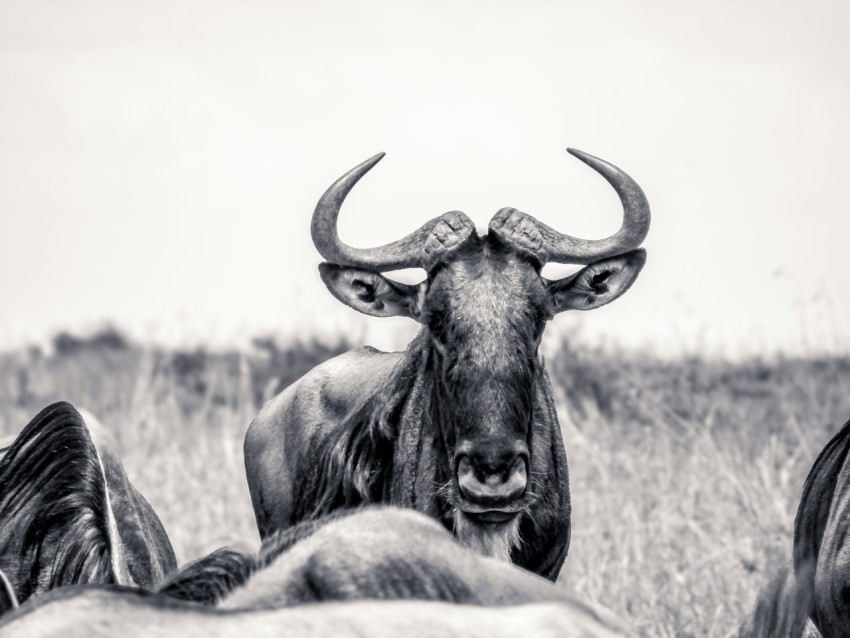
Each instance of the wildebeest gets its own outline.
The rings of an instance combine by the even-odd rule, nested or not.
[[[327,261],[319,266],[321,277],[333,296],[360,312],[379,317],[402,315],[418,321],[423,327],[404,353],[386,353],[364,346],[321,364],[266,404],[249,428],[244,447],[249,487],[261,536],[342,507],[379,502],[415,509],[441,521],[466,547],[513,562],[552,580],[557,578],[570,544],[570,504],[567,463],[552,392],[538,347],[546,322],[562,310],[590,310],[614,300],[631,286],[645,262],[645,251],[638,248],[650,228],[649,204],[639,186],[620,169],[591,155],[569,150],[612,184],[625,208],[621,230],[606,239],[591,241],[565,235],[510,207],[498,211],[481,237],[468,217],[457,210],[432,220],[403,239],[376,249],[355,249],[340,241],[335,225],[344,199],[354,185],[383,157],[381,153],[351,170],[334,183],[319,200],[312,219],[312,237],[317,250]],[[563,280],[549,281],[540,275],[546,262],[585,264],[585,268]],[[413,266],[426,269],[427,279],[418,285],[400,284],[380,273]]]
[[[278,635],[299,637],[309,635],[398,635],[403,632],[412,636],[510,636],[522,630],[556,636],[626,636],[624,626],[608,611],[576,600],[546,580],[502,562],[483,557],[459,546],[436,522],[416,512],[384,507],[342,512],[322,522],[308,522],[269,537],[257,556],[221,551],[178,570],[156,593],[117,587],[69,587],[31,598],[27,604],[0,620],[1,635],[106,635],[120,628],[122,635],[184,635],[189,636]]]
[[[46,407],[23,430],[0,460],[0,569],[6,576],[16,599],[23,602],[32,596],[60,586],[78,583],[113,583],[153,588],[176,568],[175,555],[160,520],[144,498],[130,483],[107,432],[92,416],[84,416],[69,403],[59,402]]]
[[[821,451],[806,479],[795,519],[794,529],[793,562],[780,570],[761,590],[753,610],[737,634],[742,638],[769,637],[800,638],[809,618],[825,638],[850,636],[850,456],[850,420]]]
[[[321,520],[306,522],[268,537],[257,556],[245,558],[241,567],[230,557],[225,568],[219,560],[212,569],[213,579],[229,583],[229,591],[222,590],[212,603],[224,609],[265,608],[334,601],[413,599],[493,606],[554,602],[566,604],[586,615],[614,623],[612,614],[577,601],[547,580],[502,561],[482,556],[461,546],[438,522],[417,512],[393,507],[382,506],[339,511]],[[181,582],[184,588],[188,579],[179,573],[161,590],[175,596],[173,582]],[[206,580],[206,559],[202,559],[195,573],[195,580]],[[225,571],[236,576],[224,576]]]
[[[825,638],[850,635],[850,455],[850,420],[822,450],[807,478],[795,521],[794,546],[794,570],[799,590],[808,597],[810,618]]]
[[[226,611],[194,605],[159,595],[107,586],[65,588],[44,595],[36,606],[20,608],[0,624],[3,638],[112,638],[117,635],[123,638],[163,638],[177,636],[184,638],[311,638],[329,636],[337,638],[394,638],[398,636],[413,638],[511,638],[521,635],[549,638],[613,638],[627,635],[578,616],[566,606],[554,602],[497,608],[418,601],[335,603],[288,608]]]
[[[578,624],[622,631],[623,626],[610,611],[575,599],[549,581],[507,563],[486,557],[462,547],[436,521],[414,511],[382,506],[338,511],[318,521],[309,521],[276,533],[267,538],[256,556],[215,553],[179,570],[159,591],[170,596],[212,605],[221,610],[267,609],[334,602],[413,600],[496,607],[542,603],[558,603],[570,609]]]

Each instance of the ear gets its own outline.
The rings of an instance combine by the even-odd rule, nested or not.
[[[571,276],[560,280],[546,282],[555,313],[567,310],[590,310],[611,302],[627,291],[636,279],[646,260],[646,250],[639,249],[611,258],[602,260],[588,266]]]
[[[419,320],[425,290],[426,282],[413,286],[392,281],[373,271],[341,266],[327,262],[319,264],[320,276],[332,295],[348,306],[365,314],[378,317],[404,316]]]

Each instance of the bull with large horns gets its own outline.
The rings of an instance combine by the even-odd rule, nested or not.
[[[480,236],[468,216],[456,211],[443,214],[401,240],[378,248],[358,250],[340,241],[336,221],[348,191],[384,156],[379,154],[344,174],[321,196],[312,219],[312,238],[326,262],[318,266],[324,283],[336,298],[362,313],[380,317],[403,315],[419,322],[423,328],[405,352],[386,353],[367,347],[348,352],[315,368],[265,405],[248,430],[245,445],[246,472],[261,536],[344,507],[380,502],[415,509],[441,521],[466,547],[515,563],[554,581],[566,557],[570,536],[570,502],[567,462],[552,392],[538,346],[547,321],[560,311],[593,309],[614,300],[631,286],[645,262],[645,251],[638,248],[649,230],[650,210],[641,188],[620,169],[589,154],[568,150],[604,177],[617,191],[625,213],[620,231],[600,241],[569,237],[513,208],[500,209],[490,222],[488,234]],[[381,273],[408,267],[423,267],[428,277],[418,285],[400,284]],[[564,279],[550,281],[540,275],[547,262],[586,265],[582,270]]]

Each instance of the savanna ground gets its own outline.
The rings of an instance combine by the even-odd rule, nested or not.
[[[558,402],[570,466],[574,513],[572,546],[559,585],[610,606],[644,636],[722,636],[730,634],[749,610],[759,588],[790,556],[793,521],[803,481],[820,449],[850,416],[850,358],[781,358],[733,363],[695,358],[666,362],[614,352],[599,352],[564,342],[548,364]],[[0,356],[0,437],[17,433],[46,403],[62,398],[93,411],[116,435],[129,476],[160,514],[182,563],[224,545],[253,548],[259,544],[242,466],[242,441],[248,424],[264,400],[317,363],[349,347],[344,340],[330,346],[308,341],[283,347],[271,339],[258,340],[252,353],[183,352],[145,349],[129,344],[119,333],[107,331],[86,340],[60,334],[50,356],[36,350]]]

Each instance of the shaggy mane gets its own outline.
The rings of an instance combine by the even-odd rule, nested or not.
[[[235,589],[244,584],[256,569],[256,560],[252,557],[227,548],[222,548],[209,555],[194,561],[180,569],[158,588],[156,592],[176,599],[208,605],[214,605]]]
[[[805,481],[800,502],[795,520],[794,541],[794,568],[803,588],[814,588],[814,572],[830,513],[837,483],[842,469],[850,452],[850,420],[842,428],[826,445],[817,458]]]
[[[278,531],[263,540],[262,546],[256,555],[250,555],[226,548],[219,549],[209,555],[194,561],[181,568],[157,589],[157,593],[176,599],[213,606],[225,598],[235,590],[244,585],[253,574],[266,568],[278,557],[288,551],[297,543],[307,538],[330,522],[349,516],[354,510],[335,510],[334,512],[320,519],[305,521],[287,529]]]
[[[344,423],[321,439],[309,442],[309,448],[320,452],[304,461],[293,490],[295,499],[291,518],[292,522],[318,519],[338,509],[355,507],[371,503],[388,503],[395,448],[402,413],[412,388],[417,381],[421,359],[427,355],[424,333],[420,333],[392,372],[386,391],[375,393]]]

